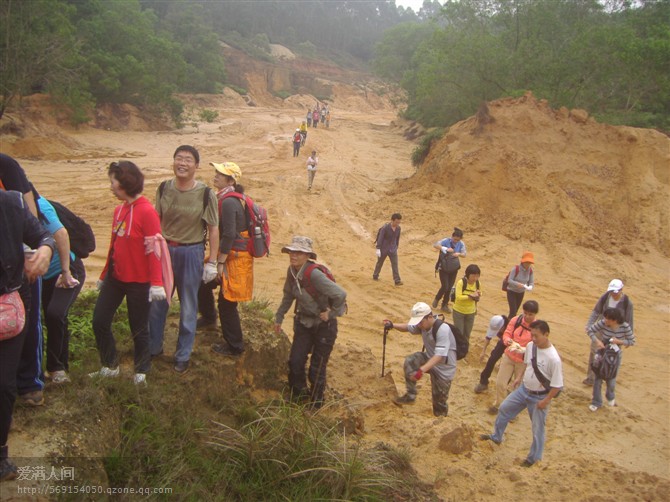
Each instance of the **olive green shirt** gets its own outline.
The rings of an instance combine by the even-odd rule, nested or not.
[[[156,207],[161,223],[162,233],[165,239],[183,244],[192,244],[204,241],[204,232],[206,225],[218,226],[218,204],[214,190],[210,190],[208,204],[203,212],[203,208],[206,185],[198,181],[193,189],[186,191],[176,190],[174,178],[166,182],[161,196],[159,187],[156,193]]]

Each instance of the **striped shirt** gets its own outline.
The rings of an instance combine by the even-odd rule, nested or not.
[[[604,319],[600,319],[589,327],[588,331],[588,335],[594,342],[597,338],[607,344],[611,338],[616,338],[623,341],[625,346],[631,346],[635,344],[635,337],[629,324],[625,322],[613,328],[607,326]]]

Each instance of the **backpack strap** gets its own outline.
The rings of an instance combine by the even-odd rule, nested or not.
[[[531,360],[533,369],[536,377],[548,392],[551,388],[549,379],[544,375],[542,373],[539,369],[537,363],[537,347],[533,342],[532,352],[532,356]]]

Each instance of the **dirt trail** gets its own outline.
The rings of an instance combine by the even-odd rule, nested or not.
[[[152,201],[158,182],[171,176],[171,155],[178,144],[195,144],[201,155],[199,178],[208,183],[213,173],[208,162],[234,161],[241,167],[246,191],[268,209],[274,241],[271,258],[256,261],[255,294],[278,303],[288,259],[278,251],[295,234],[312,236],[319,259],[329,266],[348,293],[349,314],[341,320],[340,335],[329,366],[331,391],[359,409],[366,442],[389,442],[408,449],[422,478],[434,483],[443,499],[486,501],[513,492],[518,499],[553,500],[667,500],[670,495],[669,361],[670,289],[668,256],[650,245],[630,256],[543,239],[509,239],[507,231],[496,231],[496,213],[475,207],[472,214],[460,204],[476,191],[479,199],[491,197],[499,187],[483,174],[469,186],[452,187],[447,176],[418,176],[403,182],[416,172],[408,159],[415,144],[404,140],[391,106],[374,109],[354,95],[334,99],[331,129],[311,129],[299,159],[293,159],[290,138],[310,101],[300,100],[300,107],[247,107],[232,98],[206,103],[220,113],[216,122],[176,131],[150,132],[85,130],[65,133],[70,143],[66,152],[31,155],[26,146],[18,158],[43,195],[63,201],[88,218],[98,238],[98,250],[87,261],[88,283],[96,282],[108,244],[111,212],[116,202],[109,191],[105,168],[112,160],[133,159],[146,173],[145,193]],[[553,340],[563,358],[566,389],[550,410],[545,460],[533,469],[518,468],[530,445],[529,419],[522,415],[509,428],[505,443],[499,447],[478,443],[477,435],[492,428],[493,418],[486,413],[492,394],[475,395],[472,391],[482,366],[477,361],[488,317],[507,308],[500,280],[527,247],[536,255],[536,287],[532,297],[541,303],[540,317],[550,321]],[[449,234],[454,224],[464,228],[469,262],[481,265],[484,295],[472,337],[471,354],[460,365],[451,393],[449,418],[436,419],[431,415],[429,383],[423,380],[417,405],[402,410],[389,402],[396,391],[402,391],[401,367],[404,355],[421,348],[419,339],[392,331],[386,348],[387,378],[380,379],[383,317],[405,321],[414,301],[430,302],[440,283],[433,275],[434,252],[431,243]],[[583,326],[596,299],[614,276],[621,276],[635,305],[638,345],[626,353],[617,387],[618,408],[589,412],[590,390],[581,384],[589,349]],[[404,286],[394,287],[388,262],[378,283],[370,280],[375,261],[373,241],[376,230],[395,211],[403,214],[399,262]],[[440,437],[456,429],[461,431],[467,452],[457,455],[439,449]],[[312,148],[318,151],[319,167],[312,192],[307,191],[305,161]],[[666,222],[658,231],[667,231],[667,178],[663,189],[666,205],[648,208]],[[467,148],[458,151],[452,140],[450,154],[465,158],[477,142],[470,138]],[[17,153],[14,140],[0,144],[0,150]],[[550,202],[550,193],[539,194],[535,208]],[[637,236],[617,235],[634,247]],[[543,173],[534,173],[536,184],[541,185]],[[429,165],[440,172],[439,158]],[[570,226],[581,226],[566,213]]]

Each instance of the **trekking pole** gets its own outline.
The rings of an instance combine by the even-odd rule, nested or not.
[[[381,376],[383,379],[384,375],[385,359],[385,355],[387,336],[388,333],[391,328],[387,326],[384,327],[383,340],[383,348],[382,361]]]

